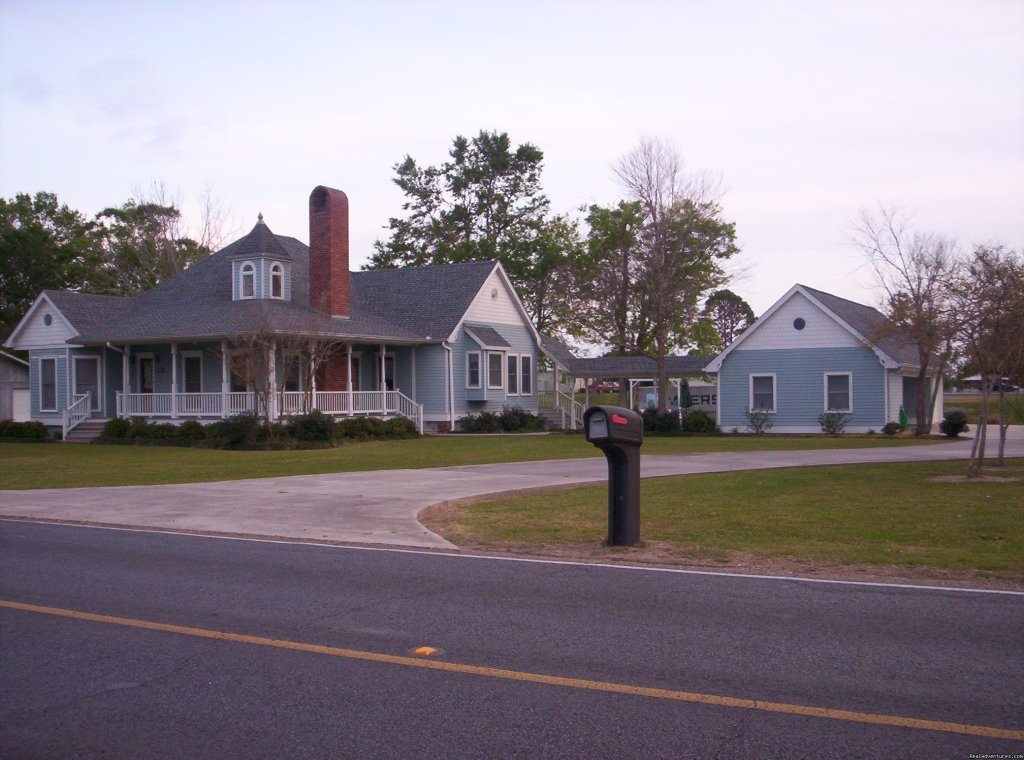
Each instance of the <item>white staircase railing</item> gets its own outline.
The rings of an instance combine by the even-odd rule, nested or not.
[[[90,416],[91,396],[91,391],[84,394],[74,394],[74,402],[64,410],[62,418],[62,437],[66,438],[69,432]]]
[[[582,427],[582,422],[584,409],[584,405],[572,397],[560,391],[555,391],[554,404],[554,408],[560,412],[562,430],[575,430]]]

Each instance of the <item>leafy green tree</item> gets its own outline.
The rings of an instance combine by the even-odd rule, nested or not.
[[[367,268],[387,268],[491,260],[501,261],[538,330],[557,330],[572,314],[570,303],[574,262],[583,252],[577,225],[564,216],[548,217],[550,202],[541,189],[543,152],[528,142],[514,147],[507,133],[482,131],[474,138],[456,137],[449,152],[450,160],[439,166],[422,166],[409,156],[395,166],[395,183],[408,198],[402,205],[405,217],[389,219],[390,239],[378,242]]]
[[[102,250],[99,244],[97,226],[80,213],[59,202],[55,193],[39,192],[34,196],[21,192],[12,199],[0,199],[0,337],[6,337],[43,289],[75,290],[94,290],[101,279]]]
[[[742,298],[731,290],[723,289],[714,292],[706,298],[702,316],[710,320],[720,339],[720,345],[716,348],[716,352],[722,350],[730,344],[748,327],[755,321],[755,315],[749,304]]]
[[[146,291],[179,273],[210,252],[209,248],[180,233],[181,213],[175,206],[131,199],[121,206],[105,209],[97,215],[104,253],[105,291],[115,293],[129,295]]]
[[[576,328],[580,338],[609,346],[613,356],[646,355],[650,348],[650,333],[643,292],[640,286],[641,255],[640,236],[645,221],[642,206],[636,202],[621,201],[614,207],[589,206],[586,222],[588,227],[585,256],[579,260],[577,283],[580,302],[578,306]]]

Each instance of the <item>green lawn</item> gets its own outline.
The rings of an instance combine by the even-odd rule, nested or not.
[[[956,409],[964,411],[967,415],[971,425],[976,425],[980,417],[981,399],[980,394],[962,393],[964,394],[947,394],[944,398],[944,408],[946,412]],[[1019,425],[1024,425],[1024,393],[1012,393],[1006,395],[1006,418],[1010,424]],[[996,424],[998,420],[998,394],[992,393],[989,398],[988,420],[990,424]]]
[[[701,475],[648,480],[642,483],[641,534],[644,541],[669,543],[676,556],[727,561],[730,555],[793,559],[823,564],[927,567],[962,572],[976,571],[1021,579],[1024,573],[1024,460],[1015,460],[1008,469],[1017,482],[935,482],[933,475],[963,475],[964,463],[895,464],[773,470]],[[449,509],[426,519],[429,527],[459,545],[533,547],[598,544],[607,534],[607,488],[603,486],[567,489]]]
[[[599,452],[579,435],[556,434],[533,436],[445,436],[408,440],[351,444],[332,449],[297,451],[244,452],[166,447],[55,444],[0,443],[0,489],[51,488],[195,482],[350,471],[447,466],[599,456]],[[930,442],[903,438],[854,436],[832,437],[747,436],[647,438],[642,452],[649,454],[899,446]]]

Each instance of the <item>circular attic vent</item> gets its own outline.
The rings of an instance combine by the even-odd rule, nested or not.
[[[53,325],[52,324],[53,319],[51,314],[45,314],[43,318],[44,324],[47,326]]]
[[[799,331],[805,329],[806,323],[804,319],[799,317],[794,320],[793,325],[794,328]]]

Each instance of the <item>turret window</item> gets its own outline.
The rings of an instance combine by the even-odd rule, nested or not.
[[[284,297],[284,274],[282,265],[279,263],[274,263],[271,268],[270,272],[271,288],[271,298],[280,299]]]
[[[246,299],[255,297],[255,267],[253,263],[247,261],[242,264],[240,268],[240,288],[241,298]]]

